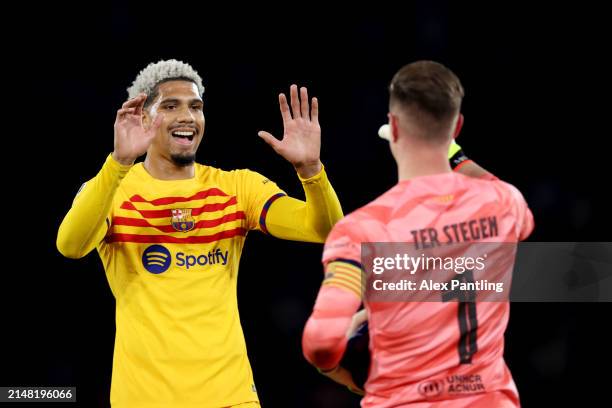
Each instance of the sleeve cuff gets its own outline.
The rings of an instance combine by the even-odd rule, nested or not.
[[[325,167],[322,163],[320,172],[315,175],[308,178],[303,178],[297,173],[299,179],[302,183],[303,184],[310,184],[319,182],[324,176],[325,174]]]
[[[448,156],[449,160],[452,159],[455,154],[461,150],[461,147],[457,144],[455,140],[454,139],[449,147]]]
[[[112,157],[112,153],[110,154],[109,154],[105,162],[104,167],[108,166],[110,170],[111,170],[117,174],[118,174],[121,179],[126,175],[133,166],[133,164],[131,165],[123,165],[118,162]]]

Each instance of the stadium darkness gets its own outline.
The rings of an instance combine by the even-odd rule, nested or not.
[[[322,134],[322,160],[346,213],[360,207],[394,185],[397,173],[386,143],[375,135],[387,118],[387,85],[396,69],[417,59],[436,59],[451,68],[463,82],[465,126],[458,140],[469,157],[522,191],[534,214],[536,228],[529,241],[609,241],[610,222],[608,188],[609,129],[603,127],[609,104],[599,102],[610,72],[602,40],[607,36],[595,10],[548,8],[514,4],[476,7],[441,1],[416,1],[401,10],[379,4],[351,11],[351,17],[314,6],[283,18],[253,6],[240,12],[214,11],[198,4],[188,11],[189,26],[179,28],[158,8],[112,2],[93,10],[52,8],[38,9],[25,24],[32,35],[12,43],[17,71],[4,79],[17,90],[19,102],[12,106],[5,155],[6,176],[5,217],[8,221],[2,301],[3,341],[0,385],[76,385],[79,407],[108,407],[114,336],[114,301],[97,253],[78,261],[64,259],[54,247],[58,227],[80,185],[95,175],[113,148],[113,121],[133,78],[150,62],[173,57],[191,63],[204,79],[206,128],[197,160],[224,169],[249,168],[267,176],[292,196],[304,197],[292,167],[256,136],[258,130],[283,132],[276,97],[293,83],[308,86],[310,95],[319,97]],[[320,375],[302,358],[301,335],[322,279],[320,245],[280,241],[252,231],[247,239],[241,262],[238,295],[242,324],[262,407],[357,407],[359,398]],[[601,333],[612,310],[608,303],[512,303],[505,355],[525,406],[601,405],[608,381],[598,372],[610,362],[609,342]]]

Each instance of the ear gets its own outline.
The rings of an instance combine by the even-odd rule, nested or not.
[[[458,136],[463,126],[464,122],[464,118],[463,114],[459,113],[455,127],[453,134],[453,138],[456,139]]]
[[[391,113],[388,113],[389,122],[391,135],[390,134],[391,139],[390,141],[394,143],[396,143],[398,139],[399,135],[399,121],[397,116]]]

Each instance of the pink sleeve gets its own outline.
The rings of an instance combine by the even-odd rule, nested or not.
[[[362,300],[352,292],[338,287],[323,285],[320,290],[312,314],[307,322],[303,333],[302,344],[304,356],[314,366],[322,370],[329,370],[335,368],[339,363],[344,353],[347,342],[347,332],[351,324],[353,315],[358,309]]]
[[[519,215],[518,216],[521,221],[521,228],[519,238],[521,241],[526,239],[530,235],[534,228],[534,220],[533,215],[531,211],[528,207],[524,199],[520,204],[518,210]]]
[[[349,227],[350,225],[350,217],[346,217],[336,224],[328,236],[325,243],[322,260],[323,264],[326,265],[330,262],[336,260],[343,260],[361,264],[361,241]]]
[[[495,181],[499,180],[499,178],[491,173],[488,173],[483,175],[477,178],[490,181]]]
[[[518,229],[518,240],[521,241],[526,239],[530,235],[534,228],[534,220],[533,215],[527,204],[527,203],[520,191],[514,186],[508,183],[503,182],[503,183],[508,193],[509,201],[508,205],[511,207],[517,221]]]

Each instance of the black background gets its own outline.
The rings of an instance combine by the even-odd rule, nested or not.
[[[108,407],[114,335],[114,301],[96,253],[78,261],[63,259],[55,248],[56,231],[81,182],[94,176],[113,147],[112,128],[116,111],[127,96],[125,89],[149,62],[172,58],[189,61],[204,78],[206,130],[197,160],[223,169],[250,168],[268,176],[293,196],[303,197],[294,169],[255,135],[258,130],[283,131],[276,97],[293,83],[308,86],[311,95],[319,97],[323,135],[322,158],[346,214],[376,197],[396,183],[396,169],[386,143],[375,136],[379,126],[386,121],[388,80],[403,64],[420,59],[434,59],[447,65],[461,78],[466,92],[463,108],[466,122],[459,141],[470,158],[521,189],[535,214],[536,226],[532,241],[609,241],[608,158],[610,153],[608,33],[603,11],[584,4],[565,7],[508,3],[465,7],[457,2],[417,1],[396,5],[379,3],[362,5],[285,4],[274,7],[177,3],[163,5],[111,2],[99,7],[94,5],[33,7],[3,18],[17,27],[5,29],[4,94],[4,222],[0,385],[77,385],[80,407]],[[320,245],[285,242],[255,233],[249,235],[241,263],[238,293],[242,322],[263,407],[358,407],[357,397],[317,374],[301,357],[301,332],[313,304],[321,280]],[[506,356],[525,407],[605,403],[610,355],[607,328],[612,308],[607,304],[561,304],[514,303],[506,336]]]

